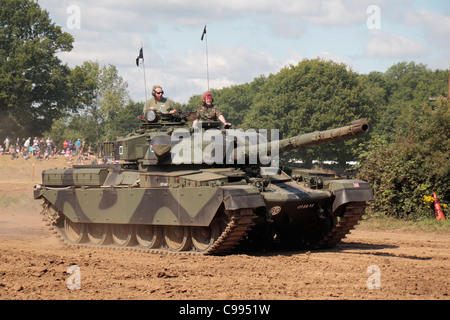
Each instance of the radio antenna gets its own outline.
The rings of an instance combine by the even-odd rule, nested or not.
[[[141,41],[141,49],[140,49],[138,57],[136,59],[136,64],[139,68],[139,61],[142,60],[143,71],[144,77],[144,84],[145,94],[145,98],[144,107],[147,101],[147,90],[146,81],[145,64],[145,60],[143,54],[143,45]]]
[[[204,27],[202,34],[201,39],[202,42],[205,38],[206,57],[207,81],[207,86],[208,90],[206,91],[210,91],[209,80],[209,71],[208,54],[208,49],[207,32],[207,28],[206,23]]]

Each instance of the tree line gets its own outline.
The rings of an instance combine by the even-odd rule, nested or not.
[[[371,205],[372,211],[401,218],[417,218],[434,216],[433,205],[429,199],[435,191],[447,214],[450,201],[450,104],[447,90],[449,75],[449,70],[431,70],[422,64],[413,62],[400,62],[392,66],[385,72],[372,72],[368,74],[357,74],[346,65],[318,59],[301,61],[296,65],[287,66],[277,73],[256,78],[253,82],[213,91],[216,102],[227,116],[227,120],[244,128],[278,128],[283,138],[303,133],[343,126],[356,119],[365,118],[370,122],[371,130],[369,134],[355,139],[343,140],[295,151],[283,156],[285,160],[296,158],[304,160],[309,168],[312,160],[333,160],[343,165],[351,159],[359,162],[358,177],[370,181],[375,194],[375,200]],[[200,94],[190,98],[188,106],[192,108],[199,104]]]
[[[214,102],[234,127],[246,129],[251,128],[279,129],[282,138],[309,132],[344,126],[357,119],[366,118],[372,128],[368,135],[294,151],[283,155],[281,160],[302,159],[308,167],[312,160],[334,160],[343,167],[348,160],[359,160],[359,176],[370,181],[376,194],[376,200],[373,206],[374,211],[405,217],[429,215],[430,210],[422,198],[436,192],[444,205],[450,202],[448,187],[450,181],[449,104],[447,98],[448,70],[431,70],[425,65],[413,62],[400,62],[390,67],[386,72],[356,73],[347,65],[319,59],[305,59],[296,64],[288,65],[275,74],[258,76],[251,82],[213,90]],[[0,136],[52,136],[61,140],[82,138],[93,144],[125,135],[139,126],[138,116],[142,113],[143,102],[132,101],[128,94],[127,85],[114,65],[101,66],[97,61],[85,61],[82,65],[71,68],[61,62],[56,54],[71,51],[74,38],[52,22],[47,13],[33,0],[0,0]],[[192,95],[187,104],[178,104],[177,108],[183,110],[196,110],[201,103],[201,93]]]

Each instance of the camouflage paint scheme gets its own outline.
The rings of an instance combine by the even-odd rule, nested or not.
[[[258,188],[244,185],[238,187],[218,186],[213,186],[214,182],[227,177],[212,173],[190,171],[171,173],[153,173],[125,172],[117,174],[114,169],[79,169],[59,170],[56,174],[53,170],[43,171],[44,184],[51,187],[67,185],[76,187],[59,190],[50,188],[35,191],[35,197],[44,197],[73,222],[90,222],[95,223],[177,225],[198,226],[208,226],[219,207],[223,203],[226,210],[236,210],[242,208],[257,208],[265,205]],[[101,184],[96,187],[90,182],[85,183],[77,176],[83,176],[90,180],[91,175],[95,177],[95,183],[102,182],[97,178],[102,175],[106,183],[112,175],[123,183],[121,176],[125,175],[129,183],[135,183],[140,177],[143,182],[152,180],[157,187],[130,187],[122,185],[108,185]],[[197,182],[202,181],[203,186],[182,186],[187,182]],[[54,178],[52,182],[48,181],[52,175],[63,179]]]
[[[83,183],[82,179],[72,179],[80,181],[71,183],[67,176],[93,176],[97,178],[101,175],[108,177],[114,174],[112,169],[79,169],[62,170],[55,174],[52,170],[42,172],[45,180],[51,175],[66,175],[65,181],[60,184],[48,182],[44,184],[50,188],[34,191],[36,198],[44,197],[73,222],[150,224],[167,225],[208,226],[222,202],[226,210],[236,210],[242,208],[255,208],[264,207],[270,210],[275,207],[280,207],[279,212],[288,213],[295,219],[313,214],[317,203],[326,208],[333,197],[333,213],[340,206],[350,201],[373,200],[372,192],[368,183],[361,180],[330,180],[326,189],[312,191],[296,181],[272,183],[261,192],[259,188],[245,185],[233,186],[213,186],[212,182],[226,179],[227,177],[215,173],[195,172],[160,174],[136,173],[134,178],[130,180],[131,172],[123,172],[131,185],[140,177],[152,177],[160,187],[136,187],[105,185],[101,187],[89,186],[92,182]],[[192,179],[200,179],[207,186],[184,186],[183,183],[192,182]],[[60,190],[51,188],[58,185],[76,186]],[[104,174],[110,170],[109,176]]]
[[[373,200],[373,194],[368,182],[354,179],[338,179],[328,174],[295,168],[279,168],[275,175],[265,176],[263,168],[253,165],[210,165],[192,163],[173,165],[170,151],[174,146],[187,143],[189,139],[172,140],[171,136],[176,128],[185,128],[189,133],[193,130],[187,126],[186,118],[174,120],[161,115],[152,120],[143,119],[140,130],[116,141],[103,143],[104,152],[115,156],[121,163],[116,165],[76,166],[72,169],[57,169],[44,171],[42,185],[35,186],[34,195],[35,199],[43,199],[73,223],[88,223],[204,227],[208,227],[221,211],[237,211],[249,208],[256,215],[252,224],[292,229],[294,233],[310,226],[315,226],[319,221],[340,215],[348,203],[362,203]],[[354,136],[368,131],[368,124],[363,120],[358,120],[345,127],[319,132],[310,133],[279,141],[279,152]],[[193,152],[183,156],[194,157]]]

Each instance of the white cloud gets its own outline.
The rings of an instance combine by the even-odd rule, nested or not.
[[[182,53],[174,53],[165,57],[161,57],[161,64],[150,63],[146,67],[146,74],[151,76],[147,77],[149,87],[157,83],[163,84],[166,92],[171,92],[171,98],[179,102],[187,102],[188,98],[193,95],[207,90],[207,72],[205,52],[198,52],[191,50],[186,50]],[[277,72],[283,65],[275,60],[271,55],[266,52],[252,50],[242,46],[236,48],[224,46],[210,49],[208,57],[210,88],[219,89],[223,87],[252,81],[255,77],[273,72]],[[138,83],[144,81],[140,79],[128,79],[129,82],[136,82],[136,86],[140,86]]]
[[[424,9],[408,10],[411,4],[410,0],[391,2],[384,0],[275,0],[198,0],[194,1],[182,0],[123,1],[115,0],[38,0],[41,7],[48,10],[52,19],[75,37],[73,52],[60,54],[61,58],[71,66],[82,64],[86,60],[97,60],[101,65],[112,64],[117,66],[120,74],[129,84],[130,94],[136,102],[145,98],[142,68],[135,67],[135,59],[143,41],[146,70],[147,90],[155,84],[163,85],[168,97],[180,102],[187,102],[190,96],[206,91],[206,65],[204,45],[199,39],[204,23],[211,27],[211,37],[215,26],[216,38],[210,37],[209,58],[210,87],[215,88],[248,82],[261,75],[278,72],[285,65],[296,64],[304,58],[317,56],[348,64],[347,60],[357,56],[360,66],[373,70],[377,67],[366,61],[380,63],[384,66],[406,58],[430,59],[431,54],[417,35],[413,38],[405,33],[400,35],[389,29],[366,30],[367,9],[368,5],[380,5],[383,29],[392,21],[422,26],[430,41],[439,41],[449,47],[450,18]],[[70,5],[80,6],[81,30],[68,30],[66,23],[69,15],[66,11]],[[316,39],[335,27],[352,41],[319,41]],[[370,37],[365,49],[361,49],[366,38],[356,39],[351,36],[356,33],[362,34],[367,31]],[[433,53],[433,61],[442,61],[444,55]],[[353,57],[342,55],[351,50]],[[198,43],[191,41],[191,35]]]
[[[294,49],[291,48],[287,50],[287,51],[290,57],[285,61],[281,63],[283,66],[292,65],[296,65],[301,61],[305,58],[304,57]]]
[[[106,36],[101,32],[85,30],[81,30],[77,32],[73,32],[75,39],[73,51],[69,52],[60,53],[59,56],[70,65],[80,65],[86,60],[98,61],[103,64],[112,64],[118,66],[129,65],[133,64],[135,56],[137,56],[139,51],[141,38],[137,34],[124,32],[125,33],[117,33],[114,37],[110,36]]]
[[[408,10],[405,15],[405,21],[412,25],[416,25],[421,26],[424,30],[427,36],[426,38],[431,44],[449,47],[450,43],[448,40],[450,37],[450,17],[439,13],[433,12],[423,8],[420,8],[416,10]]]
[[[339,63],[343,63],[351,67],[349,61],[345,58],[334,54],[329,52],[324,51],[316,54],[315,56],[322,59],[326,61],[332,61],[339,64]]]
[[[409,39],[400,35],[396,35],[380,30],[373,30],[369,32],[371,38],[367,44],[366,49],[366,54],[369,56],[384,57],[388,57],[402,59],[415,58],[423,56],[429,53],[429,51],[423,43]]]
[[[169,22],[174,25],[195,26],[209,22],[232,21],[238,19],[265,19],[269,17],[274,23],[274,27],[280,29],[280,21],[284,21],[289,29],[289,25],[296,25],[300,22],[310,22],[317,25],[328,26],[344,26],[356,23],[363,23],[367,17],[366,9],[368,5],[379,2],[381,0],[322,0],[318,1],[302,0],[284,0],[280,1],[258,0],[216,0],[212,2],[208,0],[187,1],[183,0],[160,0],[144,1],[132,0],[124,1],[112,0],[80,1],[75,2],[68,0],[39,0],[40,4],[45,8],[50,8],[53,15],[59,18],[60,22],[65,22],[68,16],[66,10],[68,6],[75,5],[80,7],[82,24],[84,28],[95,28],[99,30],[143,30],[147,32],[157,30],[158,22]]]
[[[363,7],[359,5],[357,5],[353,2],[337,0],[326,0],[321,2],[319,6],[317,6],[315,12],[310,16],[306,16],[305,18],[317,25],[329,26],[334,25],[334,26],[349,25],[354,23],[358,21],[365,21],[366,12],[365,9],[367,6]]]

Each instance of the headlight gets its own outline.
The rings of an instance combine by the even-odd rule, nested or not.
[[[146,116],[146,120],[150,122],[153,122],[156,118],[156,113],[154,111],[150,110],[148,112],[147,110]]]

